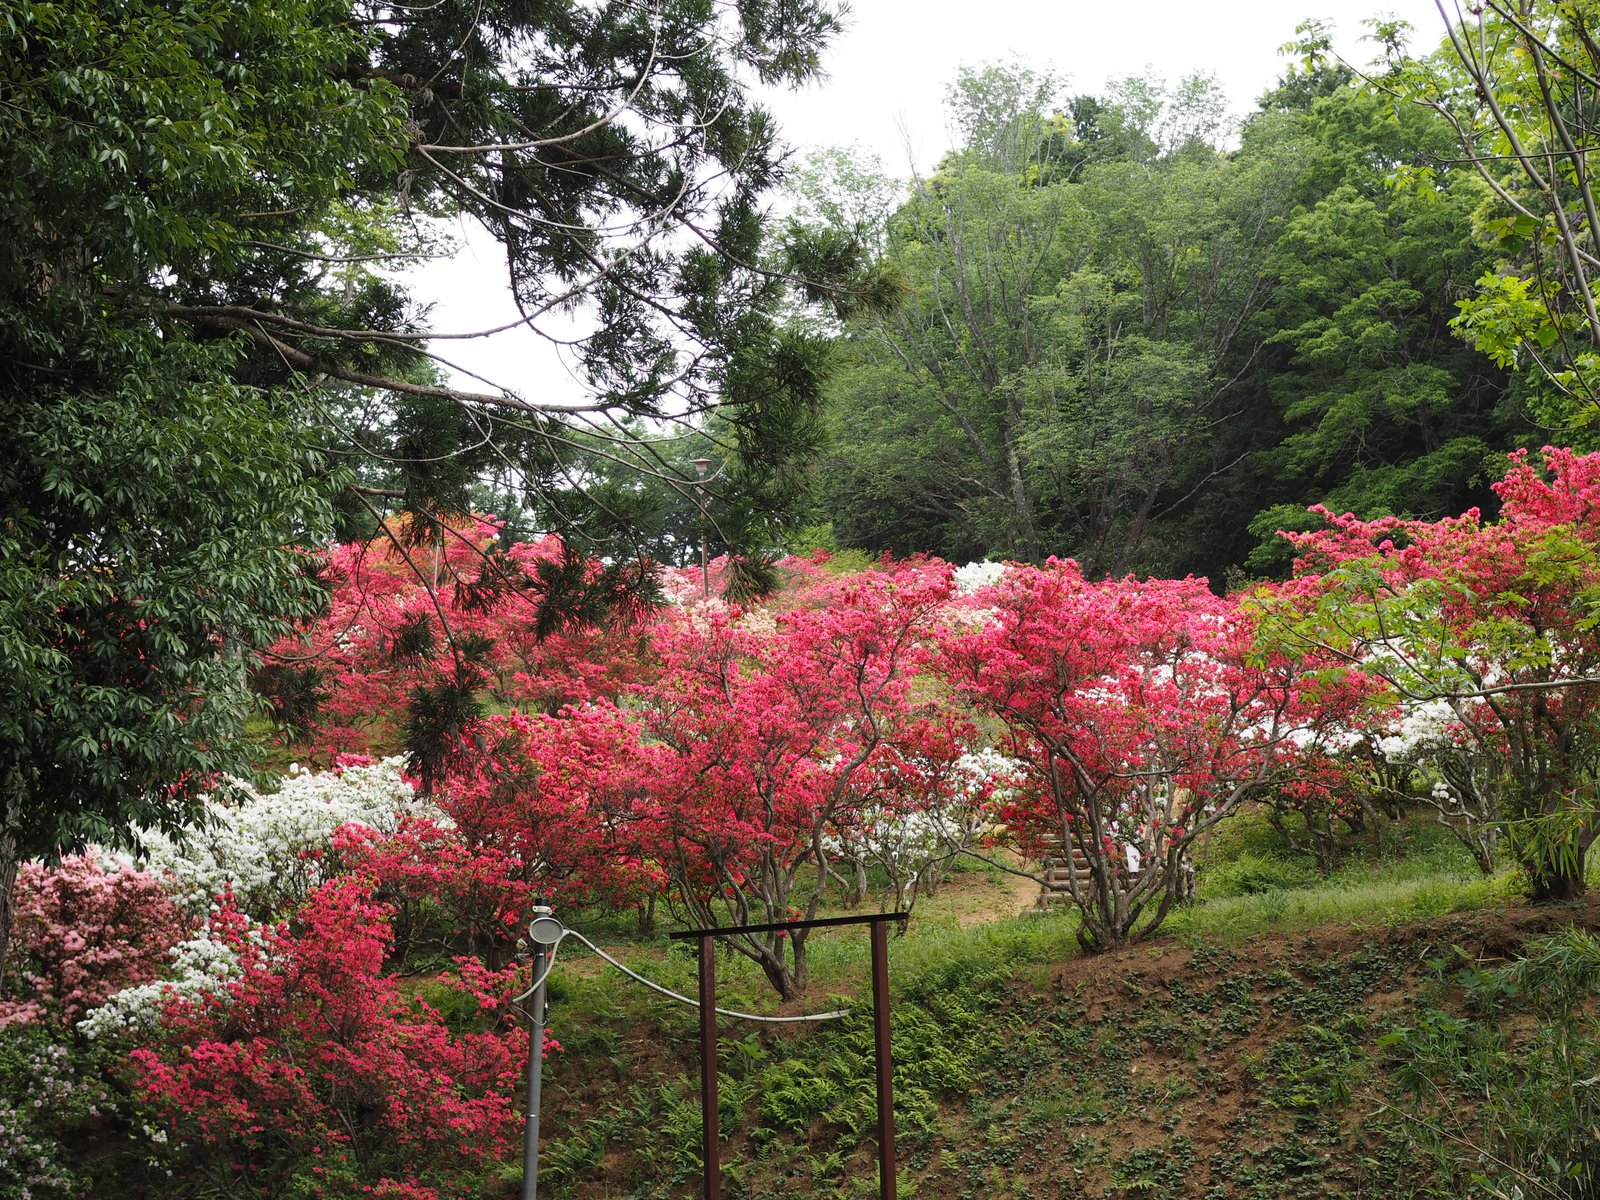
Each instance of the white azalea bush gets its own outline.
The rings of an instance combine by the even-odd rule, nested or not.
[[[165,979],[124,989],[84,1017],[77,1027],[90,1040],[106,1040],[122,1034],[144,1032],[154,1027],[168,998],[174,997],[192,1001],[225,991],[228,984],[242,974],[239,951],[224,938],[215,923],[222,907],[213,905],[213,921],[201,933],[174,946],[169,953],[171,962]],[[265,927],[251,923],[240,925],[235,915],[234,941],[241,935],[257,945],[265,946]]]
[[[869,873],[876,866],[888,881],[880,898],[882,908],[909,909],[920,894],[931,894],[947,876],[950,864],[993,831],[992,805],[1011,793],[1019,777],[1019,765],[991,747],[961,755],[946,788],[909,806],[899,798],[871,801],[855,809],[848,821],[836,823],[825,838],[824,847],[834,864],[830,869],[844,885],[846,903],[861,903],[869,894]]]
[[[380,833],[393,833],[404,815],[444,820],[435,805],[419,799],[402,775],[404,759],[397,757],[315,774],[293,767],[276,792],[264,793],[239,782],[228,797],[208,800],[206,821],[178,841],[153,832],[145,836],[149,871],[168,874],[181,901],[199,912],[228,890],[241,910],[264,919],[298,907],[327,876],[325,858],[335,829],[354,822]]]
[[[959,596],[969,596],[999,583],[1007,571],[1007,564],[1000,562],[981,561],[968,563],[955,569],[953,573],[953,582],[955,593]]]
[[[1377,751],[1388,765],[1421,772],[1426,786],[1419,799],[1434,809],[1438,820],[1463,843],[1484,875],[1494,873],[1502,823],[1502,796],[1508,780],[1503,758],[1488,746],[1473,717],[1482,700],[1436,700],[1407,702],[1377,740]]]
[[[404,816],[444,819],[435,806],[416,797],[403,775],[404,760],[398,757],[321,772],[303,771],[293,765],[276,791],[262,792],[238,780],[206,803],[206,819],[179,839],[147,831],[143,873],[163,878],[175,899],[203,922],[199,933],[166,949],[167,965],[160,979],[125,988],[85,1014],[78,1027],[93,1040],[149,1027],[170,995],[192,999],[221,991],[241,973],[237,945],[264,945],[265,924],[297,908],[338,866],[328,858],[335,830],[354,823],[384,834],[394,832]],[[101,851],[99,856],[109,861],[127,858]]]

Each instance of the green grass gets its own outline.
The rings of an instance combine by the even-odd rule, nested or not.
[[[1077,952],[1075,917],[1064,915],[1045,918],[1013,918],[963,929],[948,921],[914,919],[905,937],[891,935],[888,945],[892,986],[897,992],[930,976],[989,972],[998,963],[1012,965],[1056,961]],[[866,928],[819,931],[808,943],[810,987],[805,1009],[818,1010],[834,1007],[835,998],[865,997],[870,987],[870,945]],[[633,985],[598,988],[579,984],[559,963],[551,978],[553,997],[603,1019],[620,1019],[630,1010],[646,1009],[657,1016],[677,1005]],[[633,947],[617,954],[630,967],[660,985],[691,997],[697,993],[697,961],[686,942],[667,942]],[[717,959],[718,1002],[721,1007],[761,1013],[773,1011],[779,1002],[755,964],[743,956],[723,951]],[[582,946],[570,943],[560,953],[565,961],[596,961]]]
[[[1371,994],[1417,986],[1418,946],[1375,939],[1342,959],[1324,961],[1297,938],[1270,943],[1272,959],[1253,958],[1235,944],[1252,935],[1328,926],[1371,928],[1523,899],[1515,872],[1483,879],[1449,833],[1420,818],[1349,842],[1338,869],[1321,876],[1308,856],[1292,852],[1260,815],[1246,811],[1222,826],[1204,849],[1196,903],[1175,909],[1154,939],[1178,938],[1194,952],[1193,973],[1169,979],[1143,953],[1078,977],[1093,982],[1062,991],[1050,966],[1078,955],[1075,912],[962,926],[977,911],[1003,910],[1004,880],[981,867],[964,875],[964,887],[922,900],[906,937],[890,937],[901,1157],[907,1187],[938,1185],[940,1196],[1034,1198],[1068,1193],[1112,1197],[1184,1195],[1220,1200],[1274,1200],[1291,1195],[1434,1195],[1427,1148],[1372,1107],[1392,1091],[1388,1056],[1375,1048],[1399,1016],[1366,1011]],[[869,939],[865,928],[819,930],[809,941],[810,1012],[855,1002],[845,1021],[801,1028],[755,1027],[722,1021],[724,1154],[730,1196],[850,1200],[873,1183],[862,1130],[870,1128]],[[695,1014],[591,967],[557,988],[572,1044],[572,1077],[599,1066],[619,1081],[600,1112],[577,1120],[552,1154],[551,1200],[573,1195],[659,1200],[683,1192],[696,1171]],[[692,996],[697,966],[691,947],[662,937],[641,940],[620,922],[600,938],[651,978]],[[770,1012],[778,1002],[755,965],[726,951],[718,957],[719,1000],[725,1007]],[[1198,1156],[1195,1130],[1208,1128],[1217,1083],[1230,1079],[1258,1097],[1230,1117],[1232,1134],[1221,1150]],[[604,1058],[604,1047],[640,1027],[654,1030],[653,1055],[638,1062]],[[602,1141],[616,1150],[599,1192],[592,1172]],[[1121,1136],[1130,1121],[1147,1129],[1142,1145]]]
[[[1423,919],[1451,912],[1515,900],[1519,881],[1509,874],[1488,879],[1454,873],[1416,875],[1371,873],[1367,878],[1340,877],[1307,887],[1203,901],[1170,915],[1162,930],[1179,937],[1228,943],[1263,931],[1307,928],[1326,923],[1354,925],[1389,924]]]
[[[1262,814],[1244,811],[1223,823],[1200,855],[1198,901],[1170,915],[1162,930],[1185,938],[1229,942],[1271,929],[1301,929],[1325,923],[1372,925],[1424,919],[1454,911],[1515,902],[1523,898],[1524,883],[1510,869],[1487,879],[1478,872],[1464,848],[1443,827],[1424,819],[1383,826],[1365,836],[1349,840],[1341,867],[1320,878],[1310,856],[1290,851]]]
[[[1513,871],[1485,879],[1447,831],[1426,820],[1386,827],[1377,835],[1351,841],[1342,867],[1320,878],[1310,857],[1290,851],[1262,816],[1246,811],[1225,822],[1201,852],[1197,900],[1173,909],[1155,936],[1227,944],[1269,930],[1298,930],[1326,923],[1366,926],[1424,919],[1450,912],[1518,902],[1523,885]],[[1062,960],[1078,953],[1076,913],[1066,907],[1052,916],[1004,919],[963,929],[957,922],[957,909],[943,891],[919,903],[906,936],[890,936],[891,979],[897,992],[930,977],[986,972],[1002,963],[1011,966]],[[865,927],[815,931],[808,941],[809,1009],[833,1008],[835,997],[864,997],[869,985],[869,937]],[[641,940],[627,923],[614,922],[596,931],[604,944],[628,943],[623,961],[664,986],[691,996],[696,988],[696,956],[689,945],[662,937]],[[717,963],[719,1003],[724,1007],[756,1012],[772,1012],[778,1001],[753,961],[724,951]],[[1003,883],[998,873],[980,867],[969,876],[986,875],[996,887]],[[671,1003],[651,997],[646,1003],[657,1016]],[[599,1004],[634,1006],[613,992]],[[583,948],[569,944],[563,956],[588,957]]]

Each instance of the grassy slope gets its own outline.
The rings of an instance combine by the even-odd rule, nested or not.
[[[943,1198],[1449,1196],[1465,1194],[1466,1179],[1446,1177],[1388,1105],[1400,1102],[1381,1037],[1427,1004],[1460,1005],[1440,979],[1440,963],[1504,961],[1529,937],[1565,923],[1597,924],[1600,904],[1537,911],[1518,907],[1510,883],[1473,878],[1461,856],[1425,828],[1366,854],[1325,881],[1274,848],[1269,831],[1242,820],[1202,865],[1202,903],[1174,918],[1161,937],[1124,954],[1079,956],[1070,918],[969,922],[1015,897],[1002,876],[971,872],[921,908],[911,934],[891,946],[901,1194]],[[554,1199],[698,1195],[697,1044],[693,1012],[653,999],[574,957],[558,981],[551,1023],[567,1050],[552,1063],[545,1095],[541,1193]],[[874,1195],[871,1034],[864,1007],[842,1023],[802,1030],[723,1026],[722,1116],[728,1197],[849,1197]],[[815,943],[813,1008],[865,990],[864,937],[844,931]],[[755,972],[734,961],[719,964],[725,1005],[770,1008]],[[635,958],[661,980],[690,990],[693,961],[681,953],[637,948]]]

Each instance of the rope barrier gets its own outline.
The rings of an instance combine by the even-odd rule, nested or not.
[[[652,981],[629,968],[578,932],[565,928],[550,949],[550,953],[544,972],[521,994],[510,1002],[517,1005],[531,996],[545,982],[554,966],[561,941],[570,936],[576,939],[616,969],[649,989],[678,1002],[696,1009],[700,1007],[698,1000],[682,995]],[[824,1013],[792,1016],[770,1016],[746,1013],[718,1007],[713,1010],[718,1014],[735,1019],[765,1023],[805,1023],[840,1019],[848,1014],[848,1010],[838,1010]]]

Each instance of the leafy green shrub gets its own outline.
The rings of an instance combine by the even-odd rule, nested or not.
[[[1202,874],[1201,885],[1205,896],[1218,898],[1260,894],[1309,886],[1317,880],[1316,874],[1309,866],[1276,856],[1245,852],[1230,860],[1208,868]]]
[[[106,1055],[89,1044],[61,1041],[59,1028],[46,1024],[0,1026],[0,1196],[78,1195],[87,1182],[73,1166],[68,1148],[82,1144],[87,1129],[112,1113],[114,1099],[103,1079]]]
[[[1388,1108],[1406,1137],[1432,1162],[1455,1195],[1491,1198],[1536,1196],[1585,1200],[1600,1194],[1600,1044],[1600,1022],[1591,1003],[1600,988],[1600,940],[1588,931],[1574,928],[1528,943],[1520,960],[1497,970],[1464,969],[1453,978],[1464,989],[1470,1015],[1460,1016],[1433,1006],[1419,1012],[1413,1024],[1389,1033],[1380,1042],[1393,1057],[1393,1075],[1408,1091],[1406,1108]],[[1531,1010],[1537,1018],[1531,1031],[1507,1019]],[[1450,1104],[1448,1096],[1474,1096],[1473,1105]]]

